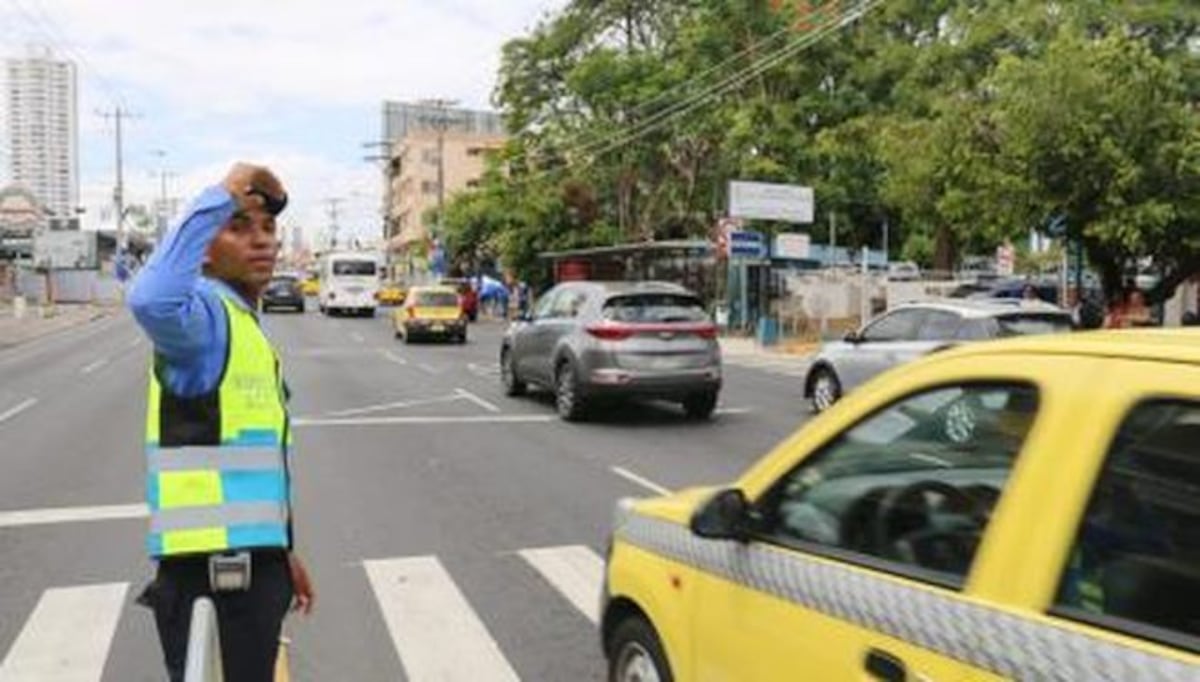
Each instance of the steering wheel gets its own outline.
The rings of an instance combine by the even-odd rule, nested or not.
[[[880,556],[935,570],[964,573],[973,557],[979,533],[986,521],[988,510],[983,508],[983,501],[950,484],[935,480],[924,480],[888,491],[878,503],[872,530],[874,549]],[[965,521],[949,526],[935,526],[931,521],[935,510],[947,510]],[[941,504],[931,505],[926,497],[932,493],[943,497]]]

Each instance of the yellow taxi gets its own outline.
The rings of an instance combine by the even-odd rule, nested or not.
[[[941,682],[1011,680],[1194,682],[1200,679],[1200,334],[1190,329],[1051,336],[981,344],[945,352],[889,372],[850,395],[789,438],[732,484],[619,504],[606,566],[601,628],[610,681],[753,682],[772,680]]]
[[[440,338],[463,343],[467,342],[467,320],[462,308],[461,300],[458,294],[453,288],[445,286],[414,286],[408,292],[403,306],[393,310],[393,321],[396,338],[404,338],[405,344],[419,338]]]
[[[320,281],[316,278],[308,278],[303,281],[301,285],[301,291],[306,296],[318,296],[320,289]]]
[[[377,301],[382,305],[400,305],[405,301],[406,293],[404,286],[396,282],[389,282],[382,285],[376,295]]]

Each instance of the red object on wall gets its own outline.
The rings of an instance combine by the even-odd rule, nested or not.
[[[591,275],[591,264],[583,260],[563,260],[556,263],[555,282],[578,281],[588,280]]]

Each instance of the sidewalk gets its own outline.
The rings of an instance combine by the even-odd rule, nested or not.
[[[56,304],[53,309],[42,309],[35,305],[26,307],[24,317],[20,319],[15,318],[12,303],[0,303],[0,350],[9,348],[83,324],[104,318],[117,312],[120,308],[114,305],[70,304]]]
[[[761,346],[754,337],[737,337],[721,336],[720,343],[723,353],[732,356],[794,357],[808,357],[817,351],[820,344],[814,342],[784,341],[772,346]]]

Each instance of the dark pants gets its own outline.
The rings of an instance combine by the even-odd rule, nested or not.
[[[252,552],[251,587],[247,591],[214,593],[210,590],[207,557],[194,557],[160,560],[155,578],[146,589],[139,601],[153,610],[157,628],[171,682],[182,682],[185,669],[192,605],[199,596],[210,596],[216,608],[225,682],[272,682],[282,623],[293,597],[293,589],[286,554],[281,550]]]

